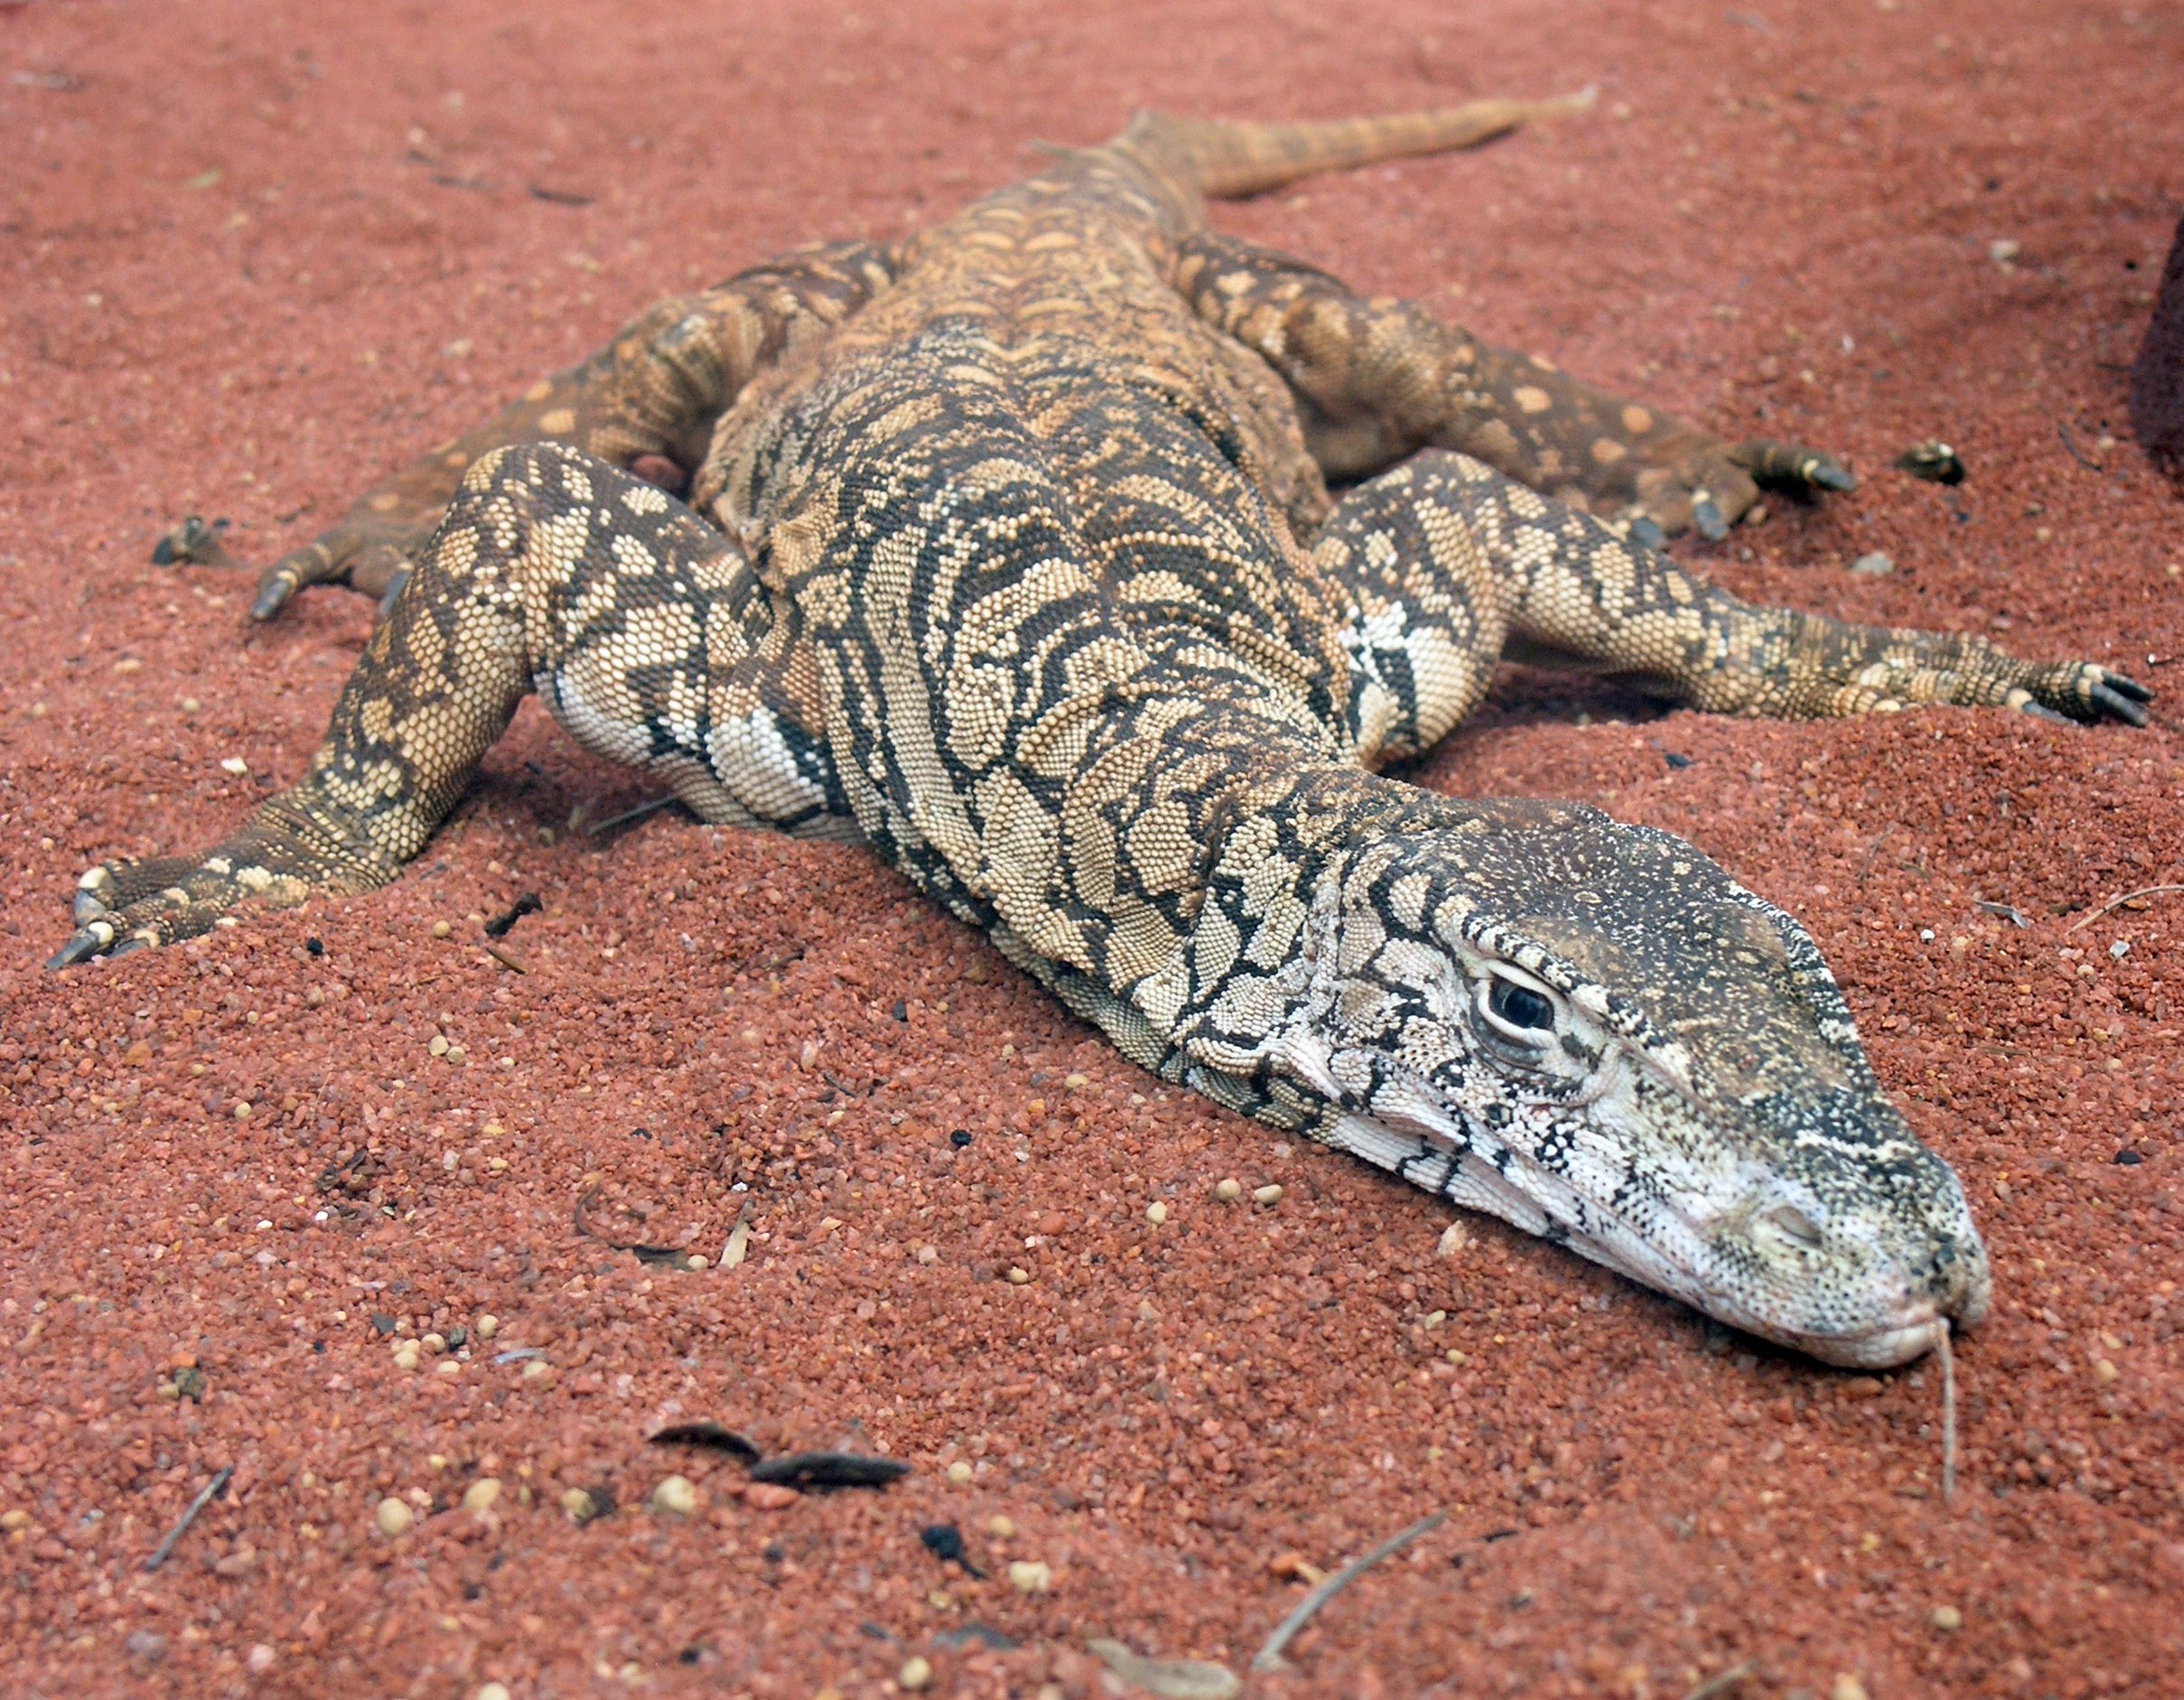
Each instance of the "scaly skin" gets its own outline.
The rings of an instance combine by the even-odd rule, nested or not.
[[[1427,117],[1322,126],[1208,126],[1151,118],[891,250],[813,250],[642,315],[605,351],[368,494],[343,526],[266,573],[261,615],[308,582],[398,590],[304,776],[204,855],[93,869],[58,965],[191,937],[248,900],[284,905],[384,883],[423,848],[528,689],[587,747],[658,772],[702,818],[860,836],[1152,1070],[1578,1249],[1731,1322],[1844,1364],[1897,1363],[1986,1309],[1987,1265],[1959,1188],[1881,1095],[1813,941],[1685,844],[1575,807],[1442,799],[1374,775],[1379,763],[1424,750],[1477,705],[1501,655],[1548,651],[1713,713],[1818,717],[1953,703],[2142,723],[2145,690],[2091,663],[2025,664],[1974,638],[1870,629],[1734,601],[1645,546],[1649,527],[1726,528],[1770,479],[1834,490],[1851,481],[1828,456],[1782,444],[1738,445],[1202,229],[1201,196],[1264,189],[1313,170],[1475,141],[1535,111],[1489,103]]]

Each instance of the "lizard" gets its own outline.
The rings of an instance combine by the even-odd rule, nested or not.
[[[900,243],[813,247],[643,313],[600,352],[373,488],[340,525],[265,571],[253,612],[269,618],[303,585],[335,583],[389,598],[303,776],[201,855],[103,863],[81,876],[58,967],[197,936],[248,902],[282,906],[382,886],[426,845],[528,691],[586,748],[656,774],[703,820],[862,840],[1141,1066],[1247,1116],[1317,1140],[1566,1247],[1737,1328],[1840,1365],[1885,1368],[1940,1347],[1990,1306],[1990,1266],[1959,1182],[1889,1101],[1813,938],[1684,840],[1570,802],[1443,797],[1378,772],[1427,749],[1477,705],[1505,654],[1551,654],[1713,714],[1840,718],[1947,704],[2143,725],[2150,691],[2097,663],[2021,661],[1976,636],[1864,627],[1734,599],[1653,546],[1685,527],[1718,537],[1771,484],[1842,491],[1855,482],[1835,458],[1792,444],[1726,439],[1207,227],[1204,206],[1321,172],[1471,144],[1568,105],[1489,101],[1427,115],[1315,124],[1233,125],[1149,115]]]

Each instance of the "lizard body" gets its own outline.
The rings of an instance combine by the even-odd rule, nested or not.
[[[1974,638],[1871,629],[1735,602],[1645,546],[1656,528],[1723,529],[1769,480],[1848,487],[1824,454],[1720,438],[1204,229],[1203,197],[1257,191],[1319,169],[1474,142],[1539,110],[1489,102],[1439,116],[1328,126],[1218,126],[1148,117],[895,248],[816,248],[649,311],[598,355],[369,493],[343,524],[266,572],[257,612],[329,579],[395,594],[304,776],[205,855],[102,865],[79,883],[77,931],[54,965],[201,932],[238,903],[376,887],[422,849],[528,690],[586,747],[655,771],[704,819],[861,837],[1148,1070],[1575,1248],[1731,1323],[1844,1364],[1900,1362],[1986,1309],[1988,1268],[1959,1187],[1880,1091],[1825,965],[1804,930],[1681,841],[1571,805],[1438,798],[1374,771],[1428,747],[1476,705],[1506,650],[1548,650],[1713,713],[1838,716],[1946,702],[2142,722],[2143,689],[2091,663],[2020,663]]]

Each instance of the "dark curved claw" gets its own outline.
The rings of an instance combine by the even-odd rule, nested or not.
[[[107,918],[109,912],[107,905],[89,891],[80,889],[74,894],[71,919],[79,928],[88,926],[91,921]]]
[[[2028,700],[2020,706],[2019,712],[2033,716],[2067,724],[2079,724],[2070,716],[2050,708],[2034,700]]]
[[[2091,693],[2092,704],[2098,713],[2121,720],[2135,727],[2144,727],[2148,723],[2148,715],[2142,704],[2151,700],[2151,692],[2133,681],[2112,676],[2107,681],[2095,687]]]
[[[377,619],[382,622],[388,617],[396,602],[409,581],[413,569],[405,564],[390,579],[378,603]]]
[[[1666,540],[1666,536],[1660,526],[1651,518],[1641,515],[1631,518],[1629,527],[1629,538],[1634,544],[1646,549],[1657,550],[1662,547]]]
[[[114,928],[103,921],[97,921],[79,929],[46,962],[47,970],[59,970],[73,966],[106,952],[114,940]]]
[[[152,940],[132,933],[117,942],[107,954],[109,958],[117,957],[138,951],[154,948]]]
[[[1718,543],[1729,536],[1729,526],[1721,510],[1712,500],[1702,500],[1694,502],[1692,511],[1694,525],[1703,539],[1711,543]]]
[[[299,580],[285,564],[282,563],[268,570],[261,578],[249,611],[249,618],[258,622],[271,620],[293,596],[299,586]]]
[[[1812,487],[1839,492],[1857,489],[1856,478],[1830,454],[1801,446],[1766,439],[1753,439],[1738,445],[1728,457],[1762,484]]]

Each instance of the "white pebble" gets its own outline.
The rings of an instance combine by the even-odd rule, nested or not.
[[[1050,1567],[1041,1561],[1013,1561],[1007,1567],[1007,1577],[1011,1586],[1018,1592],[1029,1594],[1045,1594],[1050,1591],[1052,1577]]]
[[[1156,1227],[1165,1224],[1168,1219],[1168,1211],[1164,1203],[1157,1200],[1148,1206],[1144,1213],[1147,1221]]]
[[[382,1535],[389,1538],[395,1538],[407,1532],[415,1521],[415,1513],[406,1502],[392,1495],[380,1499],[375,1513],[377,1525]]]
[[[1252,1196],[1255,1203],[1264,1206],[1277,1204],[1283,1195],[1283,1189],[1279,1183],[1264,1185],[1255,1190]]]
[[[897,1686],[905,1692],[919,1692],[926,1688],[932,1679],[933,1670],[929,1661],[921,1656],[913,1656],[901,1666],[897,1676]]]
[[[465,1490],[462,1499],[462,1508],[476,1514],[490,1509],[497,1502],[501,1494],[501,1484],[497,1478],[486,1477],[474,1481]]]
[[[677,1516],[688,1516],[696,1509],[698,1501],[696,1489],[688,1479],[679,1474],[674,1474],[664,1479],[655,1487],[650,1497],[650,1503],[654,1511]]]
[[[948,1465],[946,1471],[947,1480],[954,1486],[966,1486],[973,1480],[975,1472],[972,1464],[958,1459]]]
[[[499,1328],[499,1319],[495,1315],[489,1313],[480,1317],[475,1327],[475,1331],[480,1339],[489,1340],[495,1337]]]
[[[1240,1198],[1243,1191],[1240,1182],[1232,1178],[1221,1180],[1216,1189],[1216,1197],[1225,1202],[1232,1202]]]

